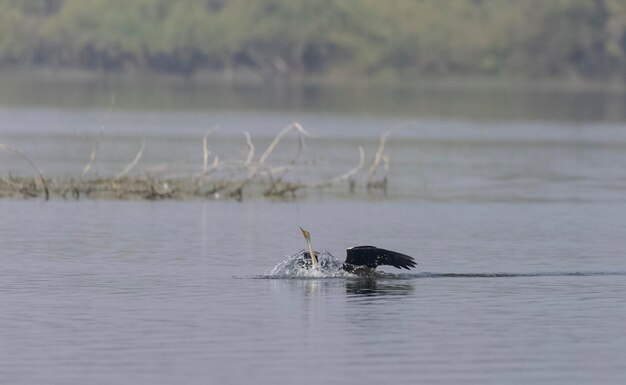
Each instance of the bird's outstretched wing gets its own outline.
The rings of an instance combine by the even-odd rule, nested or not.
[[[365,266],[371,268],[375,268],[380,265],[388,265],[409,270],[417,265],[416,261],[410,256],[389,250],[379,248],[372,246],[356,246],[351,248],[347,249],[347,255],[345,263],[354,266]]]

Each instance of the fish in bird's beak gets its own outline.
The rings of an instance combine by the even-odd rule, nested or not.
[[[310,239],[310,233],[306,230],[300,227],[300,229],[307,243],[308,250],[311,257],[312,265],[313,269],[317,270],[318,268],[318,262],[313,250]]]

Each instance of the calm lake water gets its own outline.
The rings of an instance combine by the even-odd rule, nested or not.
[[[307,141],[305,161],[292,177],[315,181],[342,173],[358,162],[357,146],[362,144],[369,160],[375,152],[381,132],[393,129],[386,147],[390,162],[388,193],[367,193],[362,187],[365,176],[359,174],[354,196],[339,187],[330,192],[309,192],[288,203],[249,198],[240,203],[220,200],[165,201],[161,202],[0,200],[0,382],[10,384],[172,384],[222,384],[419,383],[448,384],[623,384],[626,374],[626,126],[618,115],[584,115],[568,97],[551,99],[563,116],[529,116],[527,121],[514,114],[432,116],[408,112],[369,115],[348,107],[338,112],[323,108],[301,111],[234,109],[115,109],[106,119],[106,106],[55,103],[25,98],[29,103],[3,99],[0,91],[0,140],[30,156],[46,175],[80,176],[103,121],[98,167],[99,175],[113,175],[131,161],[144,137],[147,150],[133,173],[152,172],[160,165],[172,173],[195,173],[202,168],[202,134],[219,122],[220,128],[210,136],[210,149],[222,159],[241,159],[247,152],[242,130],[249,130],[260,153],[279,130],[295,119],[316,136]],[[276,264],[305,247],[298,225],[311,231],[315,249],[326,249],[342,260],[347,246],[370,244],[412,254],[420,263],[415,272],[371,280],[355,278],[275,279],[267,275]],[[10,154],[0,153],[1,174],[31,175],[31,171]],[[293,158],[298,138],[288,137],[270,160],[278,166]],[[612,108],[623,103],[621,96],[608,95]]]

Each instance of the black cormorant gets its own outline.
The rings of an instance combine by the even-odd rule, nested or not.
[[[342,267],[344,271],[351,272],[370,271],[381,265],[389,265],[401,269],[405,269],[409,270],[417,265],[413,257],[393,251],[372,246],[355,246],[347,249],[347,255]],[[311,267],[316,270],[318,269],[318,262],[317,257],[318,253],[313,251],[310,239],[310,233],[304,229],[300,228],[307,243],[308,252],[304,255],[311,260]]]

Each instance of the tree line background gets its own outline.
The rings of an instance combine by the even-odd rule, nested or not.
[[[318,77],[326,79],[353,78],[414,79],[449,76],[488,76],[492,77],[626,79],[626,0],[246,0],[0,0],[0,68],[33,67],[80,69],[109,72],[149,71],[190,76],[199,72],[235,73],[245,72],[268,79]]]

